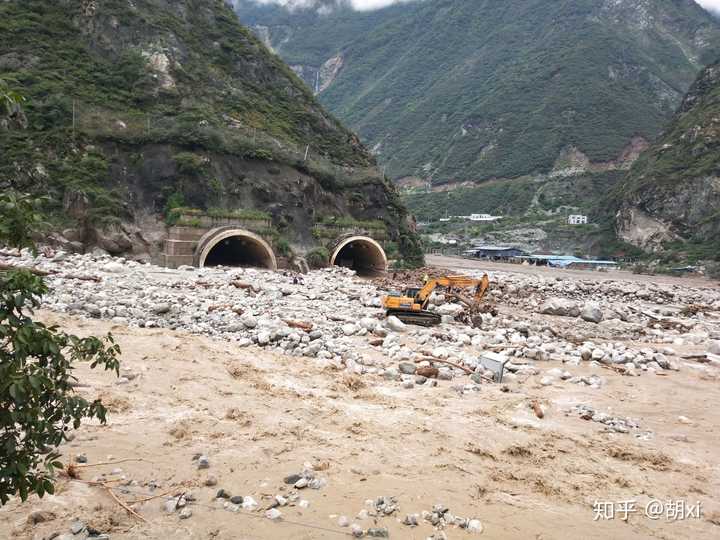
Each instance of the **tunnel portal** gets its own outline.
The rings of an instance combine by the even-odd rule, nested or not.
[[[387,271],[387,258],[385,252],[378,242],[369,237],[358,236],[345,239],[335,249],[331,257],[330,264],[350,268],[356,271],[358,275],[365,276],[373,276]]]
[[[200,242],[198,246],[197,263],[198,267],[215,266],[255,267],[277,270],[277,261],[271,246],[259,236],[249,231],[241,229],[233,229],[229,230],[210,231]]]

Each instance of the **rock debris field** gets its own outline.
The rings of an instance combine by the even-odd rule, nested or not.
[[[417,285],[426,271],[439,275],[453,272],[436,268],[367,280],[337,266],[303,275],[244,268],[169,269],[100,255],[0,255],[1,263],[46,271],[51,291],[44,299],[41,317],[79,334],[112,332],[123,349],[120,378],[80,367],[78,392],[103,399],[110,411],[108,426],[83,425],[60,450],[74,469],[55,496],[10,503],[0,510],[0,538],[59,539],[112,538],[300,538],[371,537],[417,538],[526,537],[537,534],[561,538],[649,537],[710,538],[720,532],[720,509],[710,496],[720,487],[716,456],[718,413],[707,405],[717,401],[720,370],[720,292],[715,283],[608,278],[594,271],[577,276],[513,271],[482,264],[463,270],[476,278],[487,271],[492,281],[485,312],[476,328],[456,321],[464,306],[446,300],[440,288],[431,297],[431,309],[442,315],[442,325],[429,328],[407,325],[383,313],[380,302],[387,291]],[[702,501],[703,517],[683,521],[650,519],[640,513],[627,522],[593,519],[593,501],[634,499]],[[497,364],[505,365],[499,382]]]

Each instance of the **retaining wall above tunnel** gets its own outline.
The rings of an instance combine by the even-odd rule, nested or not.
[[[223,227],[209,230],[199,241],[195,250],[193,265],[198,267],[222,265],[229,266],[244,266],[257,267],[277,270],[277,260],[272,248],[262,237],[245,229],[230,227]]]
[[[356,271],[359,275],[372,275],[386,272],[388,264],[386,255],[381,245],[375,240],[366,236],[351,236],[340,241],[335,247],[332,252],[330,260],[330,264],[351,268]]]

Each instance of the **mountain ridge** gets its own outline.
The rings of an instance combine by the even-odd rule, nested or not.
[[[439,0],[391,6],[383,10],[356,13],[341,5],[328,15],[300,8],[291,11],[241,0],[236,5],[240,18],[255,27],[262,26],[275,50],[311,84],[325,61],[341,55],[343,67],[320,95],[320,100],[361,134],[393,177],[416,176],[437,182],[474,181],[549,172],[562,152],[573,145],[595,162],[613,160],[634,136],[651,140],[659,134],[701,66],[719,53],[720,29],[716,20],[691,0],[576,2],[475,2]],[[593,66],[604,66],[600,74]]]
[[[621,203],[617,218],[617,231],[620,238],[647,251],[661,252],[669,250],[693,253],[695,257],[705,256],[720,261],[720,145],[720,59],[703,70],[686,95],[673,120],[664,132],[634,165],[626,179],[619,187],[617,195]]]
[[[417,240],[406,212],[393,186],[381,175],[374,158],[354,135],[323,109],[296,76],[239,23],[231,8],[223,0],[61,0],[51,3],[38,0],[0,2],[0,75],[27,97],[25,130],[0,131],[0,176],[4,188],[49,195],[48,208],[56,231],[85,245],[119,243],[103,242],[108,229],[133,256],[146,257],[159,251],[164,231],[163,214],[172,204],[219,211],[251,210],[266,213],[272,225],[267,235],[304,251],[319,243],[311,234],[315,224],[338,216],[361,223],[377,219],[387,230],[389,242],[397,244],[401,253],[417,255]]]

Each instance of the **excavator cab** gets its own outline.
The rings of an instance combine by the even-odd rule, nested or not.
[[[419,294],[421,290],[421,288],[408,288],[403,291],[402,296],[413,298],[416,298]]]

